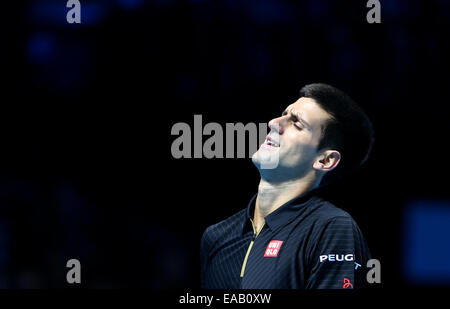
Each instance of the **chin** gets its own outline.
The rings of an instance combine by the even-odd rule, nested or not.
[[[259,152],[255,152],[252,156],[251,159],[254,165],[259,169],[260,169],[260,163],[257,153]]]
[[[278,168],[279,160],[279,153],[277,150],[276,152],[272,151],[263,150],[259,149],[252,157],[252,160],[255,165],[260,171],[265,170],[271,170],[276,169]]]

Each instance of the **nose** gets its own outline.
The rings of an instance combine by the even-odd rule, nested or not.
[[[289,116],[288,115],[284,115],[277,118],[272,119],[269,123],[269,128],[273,131],[277,132],[279,134],[283,134],[285,125],[287,120]]]

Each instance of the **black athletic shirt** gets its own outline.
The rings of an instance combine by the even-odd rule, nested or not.
[[[254,233],[251,220],[255,206],[256,194],[251,200],[247,207],[227,219],[207,228],[201,240],[201,268],[202,288],[223,289],[325,289],[360,288],[366,284],[366,264],[371,255],[362,234],[353,218],[347,213],[311,192],[305,196],[289,201],[267,216],[264,224],[258,235]]]

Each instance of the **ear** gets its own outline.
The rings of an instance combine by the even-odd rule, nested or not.
[[[327,172],[332,170],[339,164],[341,157],[340,153],[338,151],[334,150],[326,150],[319,156],[313,164],[313,168],[316,170]]]

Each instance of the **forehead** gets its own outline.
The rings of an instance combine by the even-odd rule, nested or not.
[[[302,97],[295,102],[289,105],[286,109],[288,112],[296,114],[303,118],[307,122],[314,128],[316,127],[319,128],[324,124],[325,124],[327,120],[331,118],[331,115],[324,110],[318,105],[314,99]]]

